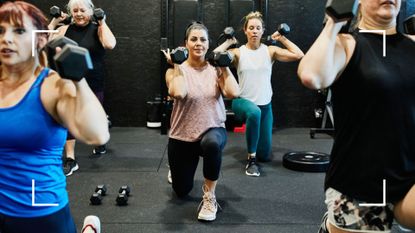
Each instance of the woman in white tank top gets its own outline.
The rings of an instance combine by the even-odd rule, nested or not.
[[[237,69],[239,84],[241,92],[240,98],[233,100],[232,107],[236,117],[240,120],[246,123],[246,136],[248,156],[248,161],[246,167],[246,175],[251,176],[259,176],[260,172],[256,163],[256,158],[262,162],[270,161],[271,157],[272,128],[273,124],[272,107],[271,101],[272,97],[271,75],[273,62],[277,60],[283,62],[296,61],[302,58],[304,54],[297,46],[278,32],[272,33],[272,39],[280,42],[286,48],[281,48],[277,46],[267,46],[261,43],[261,38],[264,32],[264,24],[261,13],[257,12],[252,12],[245,16],[244,31],[247,38],[247,43],[238,48],[230,49],[234,56],[232,63]],[[235,38],[226,41],[214,51],[223,51],[236,42]]]

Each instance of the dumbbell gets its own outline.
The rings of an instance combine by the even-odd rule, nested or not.
[[[53,56],[53,60],[51,64],[54,64],[54,67],[59,74],[62,78],[69,79],[74,81],[78,81],[82,79],[86,75],[88,71],[93,69],[92,61],[88,50],[75,45],[76,43],[67,38],[58,38],[49,42],[51,48],[55,48],[63,44],[63,48],[61,52]],[[54,53],[49,53],[51,57]]]
[[[341,30],[340,29],[340,33],[348,33],[353,19],[356,15],[357,13],[359,0],[328,0],[325,11],[329,17],[331,17],[336,23],[339,22],[347,21],[347,24],[343,26]],[[324,25],[327,19],[326,20],[326,17],[323,23]]]
[[[96,189],[95,187],[95,192],[91,195],[90,200],[91,204],[94,205],[100,205],[102,202],[103,196],[107,195],[106,194],[107,189],[105,185],[97,185]]]
[[[224,37],[226,39],[232,39],[235,35],[235,31],[233,27],[226,27],[220,37]]]
[[[64,36],[59,36],[61,37],[57,37],[49,42],[48,42],[45,48],[46,50],[49,66],[51,69],[56,70],[55,62],[53,59],[56,53],[56,48],[58,47],[62,48],[67,44],[75,45],[75,46],[79,45],[74,41]]]
[[[102,20],[105,16],[105,13],[103,9],[101,8],[95,8],[94,11],[93,16],[96,21]]]
[[[206,58],[211,65],[221,67],[229,67],[231,64],[233,59],[233,55],[230,52],[226,51],[224,52],[212,52],[208,53]]]
[[[283,36],[285,36],[289,34],[290,32],[290,27],[285,23],[281,23],[277,28],[278,33]],[[277,41],[272,39],[272,35],[268,35],[266,38],[266,41],[264,41],[265,44],[270,45],[276,45],[277,43]]]
[[[219,45],[225,42],[225,40],[234,38],[235,36],[235,31],[233,27],[226,27],[222,33],[220,35],[217,40],[217,45]],[[229,48],[236,48],[236,44],[232,44]]]
[[[415,14],[411,16],[404,20],[404,24],[403,22],[404,28],[404,32],[407,34],[411,35],[415,35]]]
[[[279,25],[277,29],[277,31],[278,31],[280,35],[284,36],[288,35],[290,31],[290,27],[285,23],[283,23]]]
[[[127,205],[128,203],[128,197],[130,193],[130,189],[129,186],[121,186],[119,190],[118,197],[117,195],[116,201],[117,205],[123,206],[121,205]]]
[[[183,47],[179,47],[175,49],[170,53],[171,61],[176,64],[180,64],[187,60],[188,56],[188,52],[187,48]]]
[[[50,15],[55,18],[58,18],[62,16],[62,12],[61,9],[57,6],[52,6],[50,9]],[[67,24],[66,25],[71,23],[71,17],[67,16],[69,17],[64,18],[66,19],[62,21],[63,24]]]

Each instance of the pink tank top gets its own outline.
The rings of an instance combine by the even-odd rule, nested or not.
[[[179,140],[191,142],[197,141],[201,139],[201,135],[209,129],[216,127],[225,127],[226,114],[225,113],[225,108],[218,81],[218,74],[215,68],[209,64],[201,68],[194,68],[185,63],[180,65],[187,85],[187,95],[183,100],[175,99],[174,102],[171,118],[171,122],[170,137]]]

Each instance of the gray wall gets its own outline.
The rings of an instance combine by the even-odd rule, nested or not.
[[[106,57],[108,76],[106,80],[105,101],[105,108],[111,117],[115,126],[144,126],[146,122],[146,101],[154,98],[154,96],[160,93],[160,57],[161,1],[151,0],[95,0],[94,4],[107,12],[107,22],[117,38],[117,45],[115,49],[108,52]],[[273,105],[275,120],[274,127],[315,127],[318,123],[313,116],[313,108],[321,106],[323,98],[316,92],[303,88],[296,75],[297,62],[292,63],[278,63],[274,65],[272,82],[274,91]],[[273,33],[278,24],[284,22],[290,25],[292,32],[288,37],[306,52],[320,32],[324,13],[325,0],[268,0],[267,30],[265,34]],[[210,38],[215,39],[223,29],[225,17],[224,0],[204,0],[202,7],[204,12],[203,18],[210,31]],[[57,0],[33,0],[30,2],[34,3],[47,13],[52,5],[64,6],[65,1]]]

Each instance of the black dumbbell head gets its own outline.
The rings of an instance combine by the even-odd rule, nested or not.
[[[235,35],[235,31],[233,27],[226,27],[224,30],[223,35],[224,33],[224,37],[227,39],[230,39],[234,37]]]
[[[106,195],[107,189],[105,185],[97,185],[96,189],[95,190],[96,194],[98,191],[101,191],[101,195],[104,196]]]
[[[89,70],[93,69],[93,67],[90,55],[87,49],[72,45],[67,44],[60,53],[54,56],[55,63],[57,70],[61,77],[72,80],[77,81],[81,80],[86,74]]]
[[[60,36],[48,42],[47,46],[48,48],[52,48],[54,50],[58,47],[64,48],[63,47],[68,44],[69,44],[77,46],[78,45],[77,42],[76,42],[72,40],[67,37],[64,36]]]
[[[94,15],[93,13],[95,20],[99,21],[97,20],[102,20],[105,16],[105,11],[104,13],[103,9],[99,8],[95,8],[94,11]]]
[[[50,9],[50,15],[55,18],[57,18],[61,16],[61,12],[60,8],[56,6],[52,6]]]
[[[215,54],[215,59],[214,59],[217,66],[222,67],[229,67],[231,65],[233,57],[231,53],[229,52],[220,52]]]
[[[63,24],[68,25],[72,22],[72,17],[70,16],[66,16],[66,17],[62,22]]]
[[[278,31],[280,35],[284,36],[288,34],[289,34],[290,30],[290,27],[285,23],[283,23],[279,25],[277,29],[277,31]]]
[[[131,191],[129,186],[121,186],[119,190],[119,193],[116,199],[116,203],[121,206],[123,205],[127,205],[128,203],[128,196],[130,195],[130,191]]]
[[[98,185],[95,190],[95,193],[92,194],[90,198],[90,201],[92,205],[100,205],[102,202],[103,196],[105,196],[107,190],[105,185]]]
[[[335,22],[346,21],[352,20],[355,16],[357,12],[358,6],[358,0],[328,0],[326,7],[326,12]]]
[[[404,32],[407,34],[411,35],[415,35],[415,14],[411,16],[404,20]]]
[[[62,48],[67,44],[78,45],[76,42],[64,36],[59,36],[61,37],[56,37],[56,38],[48,42],[45,48],[46,50],[48,61],[49,67],[54,70],[56,70],[55,62],[53,59],[56,53],[56,48],[58,47]]]
[[[119,194],[123,193],[124,190],[125,192],[125,193],[128,197],[130,193],[130,191],[131,191],[129,186],[125,185],[126,186],[121,186],[119,190]]]
[[[180,64],[187,60],[188,56],[188,52],[187,48],[183,47],[179,47],[175,49],[170,53],[170,54],[172,62],[176,64]]]

